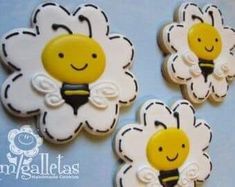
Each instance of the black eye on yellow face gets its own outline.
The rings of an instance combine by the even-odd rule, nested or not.
[[[164,149],[160,146],[158,149],[159,152],[162,152],[163,150]]]
[[[197,42],[201,42],[201,38],[196,39],[199,41]]]
[[[185,144],[182,144],[182,148],[185,148],[186,147]]]
[[[218,42],[219,41],[218,38],[215,38],[215,42]]]
[[[95,53],[93,53],[92,56],[92,58],[96,59],[97,58],[97,54]]]
[[[60,52],[59,54],[58,52],[58,57],[60,58],[64,58],[64,54]]]

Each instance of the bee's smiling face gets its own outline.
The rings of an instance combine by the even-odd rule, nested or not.
[[[42,55],[42,59],[43,65],[47,72],[52,76],[58,80],[62,82],[73,84],[87,84],[96,81],[102,74],[105,68],[105,55],[103,50],[99,44],[93,39],[83,35],[78,34],[68,35],[64,35],[57,37],[49,42],[44,49]]]
[[[152,135],[152,136],[149,140],[147,146],[147,156],[148,160],[152,166],[158,170],[166,171],[176,169],[180,167],[183,164],[187,157],[189,152],[190,147],[188,138],[185,133],[181,130],[176,128],[170,128],[163,130],[159,131]]]
[[[216,29],[212,25],[205,23],[199,23],[194,25],[189,29],[188,36],[188,41],[190,48],[198,57],[199,58],[206,60],[212,60],[216,59],[219,55],[221,51],[222,47],[222,43],[220,35]]]

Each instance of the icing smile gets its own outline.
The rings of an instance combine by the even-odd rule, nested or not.
[[[77,71],[81,71],[85,70],[88,66],[87,62],[83,67],[79,68],[74,66],[73,64],[70,65],[73,69]]]
[[[23,145],[31,145],[32,144],[34,139],[30,136],[25,135],[21,134],[20,134],[18,138],[18,141]]]
[[[167,160],[171,162],[175,161],[178,157],[178,152],[174,158],[169,158],[171,157],[166,156]]]
[[[212,52],[214,50],[214,46],[212,46],[209,50],[206,46],[205,49],[207,52]]]

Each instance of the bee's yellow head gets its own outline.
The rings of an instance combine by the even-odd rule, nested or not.
[[[205,23],[196,23],[198,24],[194,24],[189,30],[188,35],[188,42],[191,50],[195,53],[197,57],[206,60],[212,60],[216,59],[219,55],[221,51],[222,47],[222,41],[219,33],[216,28],[209,24]]]
[[[148,142],[147,147],[147,156],[148,160],[153,167],[158,170],[162,171],[166,171],[176,169],[180,167],[183,164],[187,157],[189,152],[190,147],[189,140],[187,136],[181,129],[175,128],[167,128],[169,129],[164,129],[157,132],[152,135]]]
[[[103,50],[101,46],[93,39],[87,36],[79,34],[67,34],[56,37],[47,44],[42,53],[42,59],[43,65],[47,72],[56,79],[62,82],[73,84],[90,83],[96,81],[102,74],[105,68],[105,55]]]

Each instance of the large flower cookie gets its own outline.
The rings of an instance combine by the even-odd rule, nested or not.
[[[210,159],[206,151],[212,138],[211,129],[204,120],[196,119],[194,109],[188,101],[184,100],[179,100],[170,108],[160,101],[158,100],[148,100],[143,106],[140,111],[140,124],[129,124],[123,127],[118,133],[115,140],[115,146],[117,154],[124,162],[116,177],[116,183],[118,187],[171,187],[175,186],[186,187],[192,187],[196,185],[196,182],[201,182],[205,180],[209,177],[212,167]]]
[[[195,3],[183,3],[180,7],[177,13],[177,22],[172,23],[164,27],[160,36],[160,44],[164,52],[171,54],[166,59],[163,65],[163,72],[166,78],[182,86],[183,95],[188,99],[194,103],[202,103],[208,98],[216,102],[222,102],[227,94],[229,81],[233,80],[235,76],[235,60],[234,56],[235,40],[235,31],[232,27],[225,26],[221,11],[214,5],[208,5],[201,9]]]
[[[133,60],[134,54],[134,49],[132,43],[124,36],[117,34],[110,34],[110,29],[107,17],[103,11],[97,6],[90,4],[80,6],[72,13],[59,4],[53,3],[44,3],[37,8],[32,17],[32,28],[24,28],[12,30],[3,37],[1,41],[1,56],[4,62],[13,72],[3,84],[1,92],[2,101],[4,105],[12,114],[23,117],[36,116],[40,116],[38,122],[38,128],[41,134],[48,140],[54,143],[63,143],[71,141],[83,127],[90,133],[97,135],[105,135],[113,131],[118,119],[120,106],[128,105],[135,100],[137,92],[137,83],[134,76],[129,70]]]

